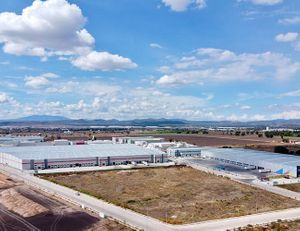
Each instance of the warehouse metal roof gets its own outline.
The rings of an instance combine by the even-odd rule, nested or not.
[[[246,163],[252,163],[258,165],[261,163],[266,162],[277,164],[279,164],[289,166],[300,166],[300,156],[290,155],[286,154],[282,154],[269,152],[253,150],[240,148],[219,148],[205,147],[203,148],[202,149],[202,155],[217,156],[215,157],[231,160],[233,160],[237,162]]]
[[[34,141],[39,142],[43,140],[44,138],[40,136],[0,136],[0,144],[5,144],[16,143],[26,141]]]
[[[162,154],[164,153],[158,150],[148,149],[131,144],[94,144],[92,145],[72,145],[50,146],[36,146],[14,147],[0,147],[0,153],[4,153],[12,155],[20,159],[33,159],[37,160],[46,159],[52,159],[75,158],[96,157],[119,156],[147,155],[155,154],[156,155]]]

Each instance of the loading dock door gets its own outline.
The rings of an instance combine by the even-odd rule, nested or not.
[[[297,166],[297,177],[300,177],[300,166]]]

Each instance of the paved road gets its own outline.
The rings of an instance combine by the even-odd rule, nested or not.
[[[76,191],[38,178],[20,171],[2,166],[1,165],[0,170],[13,178],[21,179],[31,185],[61,197],[61,198],[79,205],[83,205],[87,208],[99,213],[101,212],[120,221],[126,221],[126,223],[140,229],[152,231],[197,231],[219,231],[231,229],[248,225],[249,224],[258,224],[267,223],[281,219],[293,219],[300,218],[300,208],[294,209],[283,210],[275,212],[246,216],[235,218],[216,220],[185,225],[170,225],[153,218],[113,205],[81,193],[80,197],[76,195]]]

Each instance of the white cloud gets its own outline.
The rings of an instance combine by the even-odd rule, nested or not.
[[[94,43],[94,39],[83,27],[86,21],[79,7],[74,4],[70,4],[65,0],[48,0],[46,1],[34,0],[31,6],[23,9],[22,14],[18,15],[14,13],[6,12],[0,14],[0,40],[4,45],[4,52],[17,55],[28,55],[44,57],[56,54],[59,55],[67,55],[77,53],[81,50],[89,50]]]
[[[269,108],[269,114],[250,114],[242,113],[236,109],[245,110],[251,109],[249,106],[237,103],[229,105],[225,105],[222,109],[227,108],[233,108],[236,113],[228,114],[218,114],[220,108],[207,107],[214,96],[210,94],[202,97],[198,97],[185,95],[175,95],[153,88],[146,88],[140,87],[133,89],[126,90],[120,88],[121,90],[112,92],[108,94],[99,96],[84,97],[79,99],[73,98],[68,103],[60,101],[40,101],[28,103],[19,103],[5,93],[0,93],[0,101],[1,107],[0,114],[0,118],[14,118],[34,114],[63,115],[72,118],[81,118],[94,119],[98,118],[109,119],[115,118],[120,119],[153,118],[187,118],[191,120],[237,120],[241,121],[275,119],[295,119],[300,118],[300,103],[289,106],[284,109],[277,110],[278,106],[274,107],[278,113],[274,112],[272,108]]]
[[[292,97],[300,97],[300,89],[298,90],[292,91],[281,94],[280,97],[287,97],[285,96]]]
[[[293,25],[300,24],[300,17],[298,16],[294,16],[296,17],[293,17],[281,19],[278,21],[280,24],[289,25]]]
[[[206,0],[162,0],[162,1],[166,6],[170,7],[172,11],[180,12],[185,11],[191,6],[196,8],[201,9],[206,7]]]
[[[210,74],[212,74],[210,70],[193,70],[191,71],[182,71],[174,73],[169,75],[165,75],[160,78],[156,81],[156,84],[161,85],[165,85],[170,86],[174,85],[189,84],[196,83],[202,85],[203,83],[202,81],[210,76]]]
[[[242,110],[247,110],[251,109],[251,106],[247,105],[244,105],[239,108]]]
[[[11,118],[18,117],[30,114],[53,114],[64,115],[73,118],[103,118],[107,119],[116,118],[121,119],[150,118],[200,118],[210,116],[204,109],[207,104],[213,97],[213,95],[207,95],[202,97],[186,96],[181,96],[173,95],[155,88],[142,88],[142,87],[124,90],[119,86],[110,86],[111,88],[107,94],[104,94],[107,88],[105,85],[97,87],[91,90],[94,94],[90,92],[88,96],[81,92],[90,90],[83,84],[80,92],[71,98],[71,103],[67,103],[60,101],[47,102],[47,101],[40,101],[20,104],[17,106],[12,106],[5,111],[1,106],[0,114],[0,118],[7,116]],[[102,91],[102,94],[95,95],[98,90]]]
[[[253,4],[260,5],[275,5],[283,2],[283,0],[250,0]]]
[[[292,110],[288,111],[285,111],[280,113],[274,114],[272,115],[272,119],[300,119],[300,110]]]
[[[278,34],[275,38],[276,41],[281,42],[291,42],[295,41],[298,37],[298,33],[294,32],[289,32],[285,34]]]
[[[173,68],[169,68],[168,72],[157,80],[156,83],[160,85],[165,85],[198,84],[214,81],[220,82],[229,81],[255,81],[268,78],[281,80],[290,78],[300,71],[300,63],[294,61],[282,54],[269,52],[255,54],[249,53],[236,54],[232,51],[212,48],[199,48],[193,56],[180,58],[177,62],[173,63]]]
[[[157,81],[156,83],[158,84],[165,85],[169,85],[178,84],[182,83],[180,81],[180,79],[175,78],[171,76],[165,75],[163,76],[158,80]]]
[[[57,75],[53,73],[47,73],[37,76],[27,76],[24,78],[25,84],[25,86],[32,87],[30,88],[38,89],[49,85],[50,83],[49,79],[54,78],[58,78],[58,75]]]
[[[162,66],[157,69],[157,70],[162,73],[166,74],[171,72],[171,68],[168,66]]]
[[[46,61],[50,56],[57,56],[62,60],[72,60],[78,66],[83,69],[102,70],[101,68],[103,65],[105,70],[114,67],[111,69],[121,69],[135,66],[126,62],[131,61],[119,56],[115,56],[106,52],[99,52],[93,51],[95,40],[93,37],[84,27],[87,20],[83,15],[81,10],[76,4],[71,4],[66,0],[48,0],[44,1],[38,0],[34,0],[31,6],[25,7],[20,15],[12,12],[6,12],[0,13],[0,43],[4,43],[3,48],[4,52],[11,54],[18,55],[36,56],[40,57],[42,61]],[[101,54],[106,56],[105,64],[101,63],[99,67],[86,67],[82,64],[77,64],[88,57],[96,54]]]
[[[156,43],[151,43],[148,45],[152,48],[157,48],[161,49],[162,47],[160,44]]]
[[[6,93],[0,92],[0,104],[6,103],[10,101],[10,98]]]
[[[87,54],[88,55],[81,56],[73,60],[72,59],[72,64],[77,67],[83,70],[93,71],[96,70],[101,70],[108,71],[115,70],[128,69],[132,69],[137,67],[137,65],[128,58],[123,57],[118,55],[107,53],[109,52],[98,52],[94,51]]]

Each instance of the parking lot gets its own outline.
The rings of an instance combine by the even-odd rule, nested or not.
[[[222,171],[243,176],[247,178],[248,177],[252,179],[255,178],[262,178],[272,176],[277,174],[271,173],[260,173],[257,169],[253,170],[244,169],[242,166],[234,165],[232,164],[210,159],[196,158],[190,158],[189,157],[188,162],[208,168],[215,170]]]

